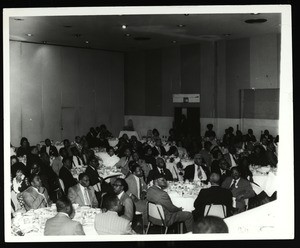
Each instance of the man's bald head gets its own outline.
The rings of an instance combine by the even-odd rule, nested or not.
[[[220,179],[220,175],[216,173],[212,173],[210,176],[210,182],[211,184],[215,184],[219,185]]]

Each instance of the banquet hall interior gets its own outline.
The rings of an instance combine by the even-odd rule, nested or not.
[[[272,233],[275,218],[272,214],[277,198],[277,173],[279,138],[279,102],[281,47],[281,13],[263,13],[218,13],[134,14],[13,16],[9,18],[9,75],[11,191],[11,232],[13,236],[80,235],[131,234],[135,235],[199,233]],[[63,225],[59,223],[66,214],[70,218]]]

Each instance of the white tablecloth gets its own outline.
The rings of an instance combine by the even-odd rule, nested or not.
[[[34,236],[42,236],[44,233],[44,229],[46,220],[56,215],[56,210],[54,206],[50,208],[44,208],[35,210],[31,210],[21,215],[16,216],[12,221],[13,225],[12,226],[12,230],[18,230],[22,231],[25,237]],[[101,211],[100,209],[95,209],[87,207],[79,207],[76,209],[76,213],[73,219],[74,220],[78,221],[82,224],[85,234],[90,236],[93,235],[98,235],[94,227],[94,221],[95,215]]]
[[[275,201],[268,203],[258,207],[236,215],[223,219],[227,225],[229,229],[229,234],[244,234],[267,233],[271,233],[275,231],[277,201]]]
[[[201,186],[196,184],[190,183],[174,182],[176,183],[169,183],[169,187],[165,190],[167,191],[174,205],[178,207],[182,207],[184,211],[188,211],[190,212],[194,210],[194,202],[198,195],[201,189]],[[210,185],[206,186],[204,187],[209,187]]]

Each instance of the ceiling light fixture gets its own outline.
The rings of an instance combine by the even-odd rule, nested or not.
[[[173,45],[174,44],[178,42],[175,40],[172,41]]]
[[[88,39],[87,41],[85,41],[86,44],[90,44],[89,43]]]
[[[186,26],[187,25],[181,24],[179,24],[176,26],[182,28]]]
[[[128,33],[125,34],[126,37],[130,37],[132,35]]]
[[[14,18],[15,21],[24,21],[24,19],[20,18]]]
[[[125,29],[129,26],[125,25],[120,26],[123,28],[121,29]]]
[[[30,37],[34,35],[30,33],[29,33],[26,35]]]

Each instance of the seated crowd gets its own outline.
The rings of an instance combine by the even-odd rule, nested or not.
[[[217,139],[212,124],[208,124],[204,137],[193,138],[188,135],[177,135],[174,129],[170,130],[168,140],[163,144],[157,128],[150,132],[143,143],[134,136],[130,137],[126,134],[119,138],[118,143],[114,148],[109,145],[109,140],[113,136],[104,125],[90,129],[86,136],[76,136],[73,142],[65,139],[59,149],[47,138],[43,146],[39,145],[31,146],[27,138],[23,137],[18,148],[11,147],[12,154],[11,159],[11,200],[12,218],[15,212],[46,207],[56,202],[58,214],[46,222],[45,235],[61,235],[66,234],[85,235],[80,223],[71,220],[74,215],[72,204],[104,209],[95,218],[95,228],[98,234],[129,234],[144,233],[139,228],[143,229],[148,224],[147,213],[147,203],[150,202],[162,205],[167,226],[182,222],[185,224],[185,232],[193,232],[193,222],[197,223],[196,229],[199,230],[199,223],[205,216],[205,205],[210,204],[221,204],[227,207],[227,216],[238,214],[252,206],[244,200],[255,199],[257,196],[250,185],[253,181],[249,165],[271,166],[277,167],[277,150],[278,136],[274,139],[266,129],[258,142],[251,129],[244,136],[239,129],[234,135],[232,126],[226,129],[222,139]],[[168,181],[179,181],[200,182],[211,187],[201,190],[194,203],[195,210],[191,212],[184,211],[173,204],[169,195],[165,190],[168,186]],[[100,176],[98,172],[100,159],[95,153],[95,148],[105,151],[113,166],[121,170],[124,178],[112,178],[109,182]],[[86,166],[85,171],[76,178],[72,175],[71,169]],[[194,163],[183,167],[183,159],[193,158]],[[130,122],[126,130],[133,130],[133,126]],[[275,195],[266,200],[274,199]],[[55,227],[59,228],[61,232],[57,231]]]

